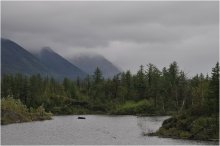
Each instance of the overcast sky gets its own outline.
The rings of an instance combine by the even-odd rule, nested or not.
[[[71,57],[78,53],[89,52],[98,53],[104,56],[119,67],[124,70],[130,69],[132,72],[136,72],[141,64],[146,65],[149,63],[153,63],[160,69],[175,60],[184,71],[189,75],[193,75],[201,72],[205,74],[211,71],[211,69],[219,59],[219,6],[218,2],[167,2],[154,2],[150,1],[140,2],[74,2],[29,2],[2,2],[1,20],[2,30],[2,37],[8,38],[16,42],[28,50],[39,50],[44,46],[49,46],[56,52],[65,57]]]

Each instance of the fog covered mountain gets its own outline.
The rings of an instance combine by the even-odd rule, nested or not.
[[[47,47],[45,47],[41,49],[42,50],[34,55],[50,70],[55,78],[61,78],[68,77],[66,78],[76,79],[77,77],[84,78],[86,75],[86,73],[81,70],[81,69],[77,67],[73,64],[72,64],[64,58],[58,54],[54,52],[51,48]]]
[[[89,74],[93,74],[96,68],[99,67],[102,72],[104,77],[107,78],[111,78],[115,75],[119,73],[120,73],[120,69],[117,67],[112,63],[104,57],[100,55],[96,54],[90,54],[86,53],[88,54],[80,54],[76,55],[71,58],[67,59],[73,64],[74,64]]]
[[[1,71],[2,75],[5,74],[12,74],[19,73],[27,75],[36,74],[38,73],[46,75],[51,73],[50,72],[44,64],[33,55],[27,51],[22,47],[16,43],[8,39],[1,38]]]
[[[51,48],[47,47],[42,48],[39,52],[31,53],[21,46],[11,40],[7,39],[1,38],[1,68],[2,74],[14,74],[19,73],[27,75],[37,74],[39,73],[44,76],[52,76],[56,79],[61,80],[65,77],[72,79],[76,79],[77,77],[84,78],[88,74],[93,74],[96,68],[99,67],[103,74],[104,78],[110,78],[119,73],[120,71],[117,67],[104,57],[100,55],[94,54],[86,54],[76,55],[69,59],[68,60],[63,57],[52,50]]]

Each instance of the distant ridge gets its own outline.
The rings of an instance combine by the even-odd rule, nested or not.
[[[76,79],[77,77],[84,78],[86,75],[86,73],[81,70],[81,69],[77,67],[73,64],[72,64],[64,58],[58,54],[53,51],[50,47],[43,47],[40,52],[35,54],[36,57],[53,73],[51,74],[57,78],[61,78],[61,79],[65,77],[73,79]]]
[[[8,39],[2,38],[1,39],[1,71],[2,75],[7,74],[12,74],[19,73],[27,75],[35,74],[39,73],[45,75],[49,75],[50,73],[50,72],[46,67],[46,66],[39,61],[36,57],[27,51],[22,47],[16,43]]]
[[[93,74],[96,68],[99,67],[103,74],[104,78],[111,78],[117,74],[121,72],[117,67],[104,57],[100,55],[96,54],[83,54],[70,58],[69,61],[60,55],[55,52],[49,47],[43,47],[39,52],[31,53],[26,50],[18,44],[9,39],[1,38],[1,71],[2,75],[7,74],[13,74],[20,73],[26,75],[40,74],[44,76],[51,76],[58,80],[61,80],[66,77],[72,79],[76,79],[77,77],[84,78],[88,74]]]
[[[60,80],[61,80],[66,77],[72,79],[76,79],[77,77],[84,78],[86,75],[86,73],[56,53],[49,47],[44,47],[40,52],[36,54],[32,54],[16,43],[8,39],[2,38],[1,39],[1,73],[2,75],[7,74],[14,74],[18,73],[26,75],[40,74],[44,76],[54,77],[55,79]]]
[[[112,63],[104,57],[100,55],[96,54],[79,54],[76,56],[74,56],[68,59],[72,64],[74,64],[89,74],[93,74],[96,68],[99,67],[102,72],[104,77],[107,78],[111,78],[115,75],[121,72],[119,68],[117,67]]]

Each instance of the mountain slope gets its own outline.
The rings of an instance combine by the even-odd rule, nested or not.
[[[115,75],[121,72],[120,71],[114,64],[113,64],[105,58],[103,56],[95,54],[80,54],[82,55],[75,56],[69,59],[69,61],[77,66],[89,74],[93,74],[96,68],[99,67],[102,72],[104,77],[107,78],[111,78]]]
[[[28,75],[40,73],[45,75],[49,73],[49,71],[37,58],[20,46],[14,42],[10,40],[2,38],[1,39],[1,73],[3,74],[1,75],[10,73],[11,74],[20,73]]]
[[[35,54],[36,57],[51,71],[53,76],[56,78],[57,78],[61,79],[65,77],[73,79],[77,79],[75,78],[80,77],[82,78],[86,76],[86,73],[84,72],[80,69],[74,65],[72,64],[64,58],[58,54],[56,53],[48,47],[44,47],[39,53]]]

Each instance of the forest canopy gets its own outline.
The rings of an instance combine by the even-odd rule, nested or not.
[[[135,75],[128,71],[116,75],[111,79],[104,79],[101,71],[98,67],[94,72],[94,74],[83,79],[71,80],[66,78],[61,82],[49,77],[44,77],[39,74],[30,76],[26,76],[21,74],[12,75],[8,74],[2,76],[1,98],[13,97],[14,99],[18,99],[29,108],[36,108],[40,106],[44,107],[46,111],[49,111],[55,114],[66,114],[89,113],[127,114],[161,115],[181,112],[188,109],[196,109],[198,114],[204,114],[204,110],[208,114],[218,113],[219,77],[218,70],[219,72],[218,63],[213,69],[211,78],[208,75],[198,74],[191,78],[187,77],[185,72],[179,69],[179,67],[175,61],[166,68],[165,66],[161,71],[154,64],[148,64],[145,69],[143,65],[141,65],[139,70]]]

